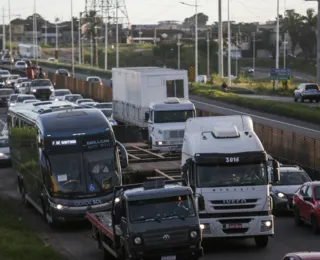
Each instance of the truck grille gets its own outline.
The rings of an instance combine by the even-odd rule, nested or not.
[[[239,200],[239,201],[234,200],[236,201],[229,200],[231,201],[225,200],[226,201],[221,200],[217,200],[211,201],[213,209],[216,210],[234,210],[251,209],[255,208],[258,201],[258,199],[244,199],[243,201]]]
[[[166,232],[160,231],[162,232],[155,232],[144,234],[143,237],[145,245],[153,246],[154,245],[166,245],[174,243],[184,242],[188,240],[188,230],[183,229],[185,230],[175,230]],[[169,235],[170,239],[165,239],[164,237],[165,235]]]
[[[184,136],[184,130],[172,130],[170,131],[169,132],[169,137],[172,138],[183,138]]]

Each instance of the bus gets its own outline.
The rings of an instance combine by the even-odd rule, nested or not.
[[[116,140],[112,127],[102,112],[96,109],[87,109],[65,101],[44,101],[20,105],[9,109],[7,119],[12,164],[17,177],[18,189],[25,205],[35,207],[43,216],[50,226],[57,227],[64,222],[84,220],[86,211],[98,212],[109,209],[112,205],[113,187],[122,184],[122,168],[128,166],[128,157],[125,147]]]
[[[19,52],[21,58],[41,58],[41,47],[37,45],[27,44],[18,44],[18,48]]]

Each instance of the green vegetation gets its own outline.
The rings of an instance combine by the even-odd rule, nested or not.
[[[44,260],[42,259],[51,260],[61,260],[62,258],[59,254],[54,251],[51,247],[45,244],[30,230],[26,226],[20,218],[12,212],[11,208],[10,203],[2,200],[0,200],[0,209],[1,207],[0,216],[0,259],[7,260]]]
[[[216,89],[209,90],[202,87],[192,86],[190,89],[190,94],[196,95],[208,98],[215,100],[224,102],[259,111],[269,113],[276,115],[288,117],[304,121],[318,124],[320,116],[320,108],[313,108],[306,106],[302,104],[291,103],[287,103],[275,101],[266,100],[251,98],[240,97],[233,93],[226,93]]]

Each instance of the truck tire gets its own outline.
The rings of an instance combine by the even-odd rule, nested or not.
[[[267,236],[256,236],[255,239],[256,246],[259,248],[264,248],[268,245],[268,241],[269,237]]]

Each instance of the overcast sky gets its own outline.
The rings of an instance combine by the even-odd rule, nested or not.
[[[191,16],[195,13],[195,8],[181,4],[179,0],[125,0],[131,25],[132,24],[152,24],[162,20],[174,20],[183,21],[185,17]],[[255,21],[263,22],[276,17],[276,6],[277,0],[230,0],[230,19],[238,22],[242,21],[246,22]],[[54,21],[55,16],[66,21],[71,18],[71,7],[70,0],[36,0],[37,4],[37,13],[43,16],[50,21]],[[20,0],[10,0],[11,8],[12,18],[16,15],[20,15],[24,18],[33,13],[33,8],[32,1]],[[303,0],[280,0],[280,11],[282,14],[285,9],[294,9],[303,14],[307,8],[316,8],[316,2],[306,2]],[[210,23],[217,20],[217,0],[198,0],[198,12],[202,12],[209,15]],[[79,16],[79,12],[84,11],[85,4],[85,0],[73,0],[73,16]],[[227,21],[227,0],[223,0],[223,19]],[[8,22],[8,1],[2,0],[0,4],[4,4],[7,20]],[[195,0],[184,0],[185,3],[195,4]],[[88,0],[90,3],[94,0]]]

